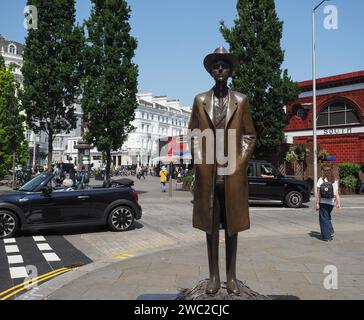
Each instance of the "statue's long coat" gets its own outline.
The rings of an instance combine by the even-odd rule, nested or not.
[[[236,129],[236,138],[233,142],[236,147],[236,154],[233,158],[236,163],[235,173],[225,176],[225,193],[226,219],[227,229],[230,236],[250,228],[248,188],[247,169],[248,162],[251,157],[254,150],[256,138],[256,133],[252,119],[248,101],[245,95],[229,90],[229,94],[228,107],[226,117],[224,147],[226,153],[228,145],[227,136],[228,129]],[[216,177],[216,161],[210,162],[206,162],[206,150],[214,150],[214,143],[209,139],[194,139],[192,145],[192,154],[195,160],[197,153],[202,164],[195,164],[195,182],[194,193],[193,226],[210,234],[212,233],[212,223],[214,199],[214,192]],[[214,93],[211,89],[210,91],[195,96],[189,127],[190,130],[198,129],[203,132],[206,129],[212,129],[215,134],[214,121],[214,109],[213,104]]]

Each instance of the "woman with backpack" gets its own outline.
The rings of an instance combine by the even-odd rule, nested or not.
[[[316,210],[319,210],[319,218],[321,233],[323,241],[332,241],[335,233],[332,225],[332,221],[331,214],[335,205],[337,209],[341,209],[341,201],[339,193],[339,184],[338,180],[335,176],[332,166],[324,166],[322,169],[322,177],[317,181],[318,194],[316,206]]]

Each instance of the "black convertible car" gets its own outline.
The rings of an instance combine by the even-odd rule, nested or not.
[[[126,231],[132,226],[135,220],[141,219],[142,215],[142,210],[138,202],[138,194],[132,187],[133,181],[126,179],[113,183],[103,188],[87,188],[83,190],[78,190],[57,188],[53,173],[43,173],[27,183],[19,190],[0,194],[0,239],[13,237],[20,230],[51,228],[58,226],[83,225],[108,225],[111,230],[116,231]]]

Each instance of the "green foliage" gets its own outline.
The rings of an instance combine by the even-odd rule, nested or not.
[[[355,189],[359,181],[359,176],[358,178],[359,171],[361,167],[359,164],[351,163],[344,163],[339,165],[340,182],[340,186],[348,188]]]
[[[5,62],[3,57],[0,53],[0,68],[3,67],[5,67]]]
[[[238,15],[232,28],[228,29],[221,21],[221,31],[225,39],[230,44],[230,51],[238,56],[241,62],[233,76],[232,88],[247,95],[251,105],[252,115],[257,132],[257,144],[255,153],[258,158],[263,158],[268,154],[276,154],[284,139],[284,128],[288,120],[283,108],[288,103],[297,100],[300,89],[290,78],[287,70],[281,70],[281,66],[284,59],[284,52],[281,48],[280,43],[282,36],[283,23],[279,19],[276,13],[274,0],[238,0],[237,5],[237,11]]]
[[[354,176],[350,175],[351,176],[347,176],[341,180],[340,181],[340,185],[343,187],[353,189],[355,190],[356,187],[359,179]]]
[[[43,131],[48,135],[48,167],[51,168],[53,145],[53,141],[56,135],[62,132],[69,132],[76,127],[76,120],[74,104],[79,96],[79,86],[80,82],[79,65],[83,40],[82,29],[75,25],[75,0],[59,0],[55,1],[43,0],[28,0],[28,4],[38,7],[38,30],[29,30],[23,55],[24,61],[22,71],[24,78],[24,93],[22,97],[22,103],[26,112],[28,126],[36,133]]]
[[[109,179],[111,162],[111,151],[120,149],[126,140],[129,133],[133,128],[131,124],[135,117],[138,69],[132,61],[137,47],[137,40],[130,35],[131,28],[128,21],[130,17],[130,8],[125,0],[92,0],[93,5],[90,18],[84,23],[88,36],[83,52],[83,68],[84,74],[82,84],[83,89],[82,104],[85,115],[85,123],[87,123],[86,141],[97,147],[106,157],[106,174]]]
[[[19,89],[10,68],[6,69],[5,64],[0,61],[0,179],[10,172],[9,171],[13,166],[24,165],[27,159],[27,146],[24,134],[25,128],[23,124],[25,119],[23,115],[21,114],[22,110],[16,94]]]
[[[360,169],[361,169],[361,166],[359,164],[351,163],[341,163],[343,164],[339,164],[339,167],[340,179],[344,179],[345,177],[352,176],[357,177]]]
[[[285,160],[285,161],[289,162],[293,162],[298,160],[298,156],[295,151],[295,147],[290,147],[290,150],[286,153]]]
[[[183,178],[183,179],[185,183],[190,184],[192,182],[193,178],[193,176],[192,175],[188,175]]]

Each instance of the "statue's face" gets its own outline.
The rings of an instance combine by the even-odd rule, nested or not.
[[[226,82],[231,75],[232,72],[230,64],[226,61],[222,60],[217,60],[219,61],[214,62],[211,67],[211,72],[210,70],[211,75],[215,80],[216,81],[224,81]]]

